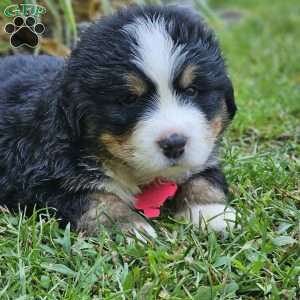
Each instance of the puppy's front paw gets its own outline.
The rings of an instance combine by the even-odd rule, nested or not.
[[[98,193],[91,196],[87,209],[82,215],[77,224],[77,230],[82,231],[89,235],[97,235],[97,233],[102,226],[109,228],[118,227],[124,234],[129,232],[137,236],[140,240],[145,241],[144,235],[147,237],[156,237],[155,231],[151,225],[143,217],[138,214],[126,203],[121,200],[116,196],[112,194]]]
[[[178,212],[175,216],[177,218],[183,218],[189,221],[195,225],[204,228],[207,226],[212,229],[218,232],[225,232],[226,230],[234,227],[236,219],[236,211],[231,207],[227,207],[222,204],[197,204],[195,203],[190,205],[184,209]]]

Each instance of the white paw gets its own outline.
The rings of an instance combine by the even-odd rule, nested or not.
[[[231,207],[227,207],[222,204],[191,204],[187,209],[176,214],[177,218],[183,217],[195,225],[204,228],[207,226],[212,229],[218,232],[225,232],[229,228],[233,228],[235,224],[236,218],[236,211]]]
[[[219,204],[208,204],[206,205],[202,205],[200,208],[202,215],[201,227],[208,225],[208,227],[212,228],[214,230],[219,232],[223,232],[227,230],[225,229],[233,228],[235,224],[236,220],[236,210],[231,207],[226,207],[225,205]]]

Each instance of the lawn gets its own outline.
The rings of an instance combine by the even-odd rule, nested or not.
[[[210,1],[209,20],[219,37],[235,87],[239,112],[224,140],[222,161],[230,186],[232,205],[237,209],[240,228],[235,229],[225,238],[210,232],[201,232],[190,225],[163,218],[153,223],[159,234],[157,239],[146,244],[139,242],[128,243],[122,234],[110,235],[103,230],[98,238],[88,239],[73,233],[68,228],[61,230],[53,218],[43,222],[35,215],[29,219],[3,212],[0,217],[0,299],[141,299],[197,299],[201,300],[216,299],[300,299],[300,92],[300,5],[298,0],[225,0]],[[220,11],[226,18],[221,20],[216,16]]]

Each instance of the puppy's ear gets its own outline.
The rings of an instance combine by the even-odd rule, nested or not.
[[[224,95],[225,93],[225,101],[229,118],[231,120],[233,119],[237,110],[237,108],[235,102],[234,91],[232,83],[230,79],[228,77],[228,82],[226,85]]]

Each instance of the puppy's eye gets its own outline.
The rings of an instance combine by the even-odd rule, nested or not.
[[[184,90],[184,94],[188,96],[193,97],[197,96],[199,93],[199,91],[194,87],[189,87]]]
[[[126,105],[131,105],[135,104],[138,100],[138,96],[134,95],[130,95],[126,97],[125,97],[119,101],[121,104]]]

